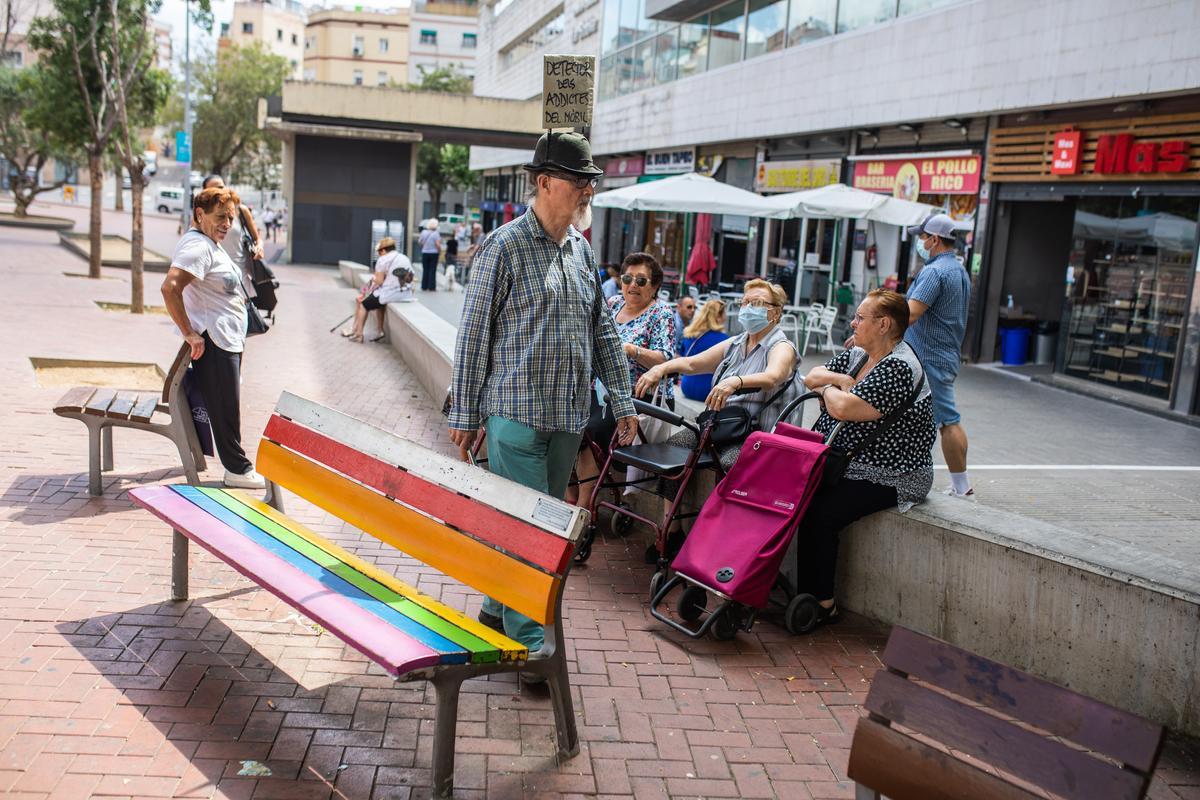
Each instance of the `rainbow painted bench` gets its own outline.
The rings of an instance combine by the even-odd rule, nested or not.
[[[173,527],[172,597],[184,601],[188,595],[188,541],[193,541],[334,634],[400,680],[428,679],[436,688],[437,701],[433,764],[433,794],[447,797],[452,789],[458,699],[461,681],[491,673],[526,670],[547,678],[556,722],[559,757],[568,759],[579,751],[567,671],[561,617],[562,592],[576,542],[586,526],[587,512],[475,467],[457,461],[302,398],[284,392],[258,446],[256,469],[269,481],[265,502],[240,491],[178,485],[143,487],[130,492],[132,499]],[[283,514],[280,488],[286,489],[389,545],[545,625],[545,644],[536,653],[357,557]]]

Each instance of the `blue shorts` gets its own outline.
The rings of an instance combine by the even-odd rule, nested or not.
[[[957,370],[952,371],[927,362],[924,367],[932,395],[933,411],[936,426],[940,429],[945,426],[960,423],[961,417],[956,408],[955,401],[954,382],[957,375]]]

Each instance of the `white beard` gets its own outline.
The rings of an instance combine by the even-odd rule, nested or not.
[[[573,226],[581,233],[588,230],[592,226],[593,220],[593,214],[590,202],[586,207],[578,211],[572,221]]]

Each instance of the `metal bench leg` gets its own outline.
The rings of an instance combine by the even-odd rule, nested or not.
[[[855,800],[881,800],[881,796],[880,793],[861,784],[855,783]]]
[[[99,422],[94,422],[85,419],[85,423],[88,429],[89,437],[89,459],[88,463],[89,485],[89,494],[93,496],[101,496],[103,492],[101,474],[102,442],[102,431]]]
[[[443,672],[431,679],[436,691],[436,716],[432,766],[432,797],[451,797],[453,786],[456,730],[459,692],[464,675],[452,672]]]
[[[101,471],[109,471],[113,470],[113,429],[111,425],[103,425],[101,428],[102,454]]]
[[[174,529],[172,544],[172,599],[176,601],[187,600],[189,595],[188,578],[188,538],[178,531]]]
[[[558,746],[558,756],[563,759],[570,758],[579,753],[579,742],[565,658],[560,655],[555,656],[555,663],[550,673],[548,682],[556,723],[556,731]]]

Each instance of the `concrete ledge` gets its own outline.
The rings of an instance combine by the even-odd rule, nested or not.
[[[131,243],[129,239],[120,235],[104,234],[101,238],[101,266],[131,269]],[[90,258],[90,238],[88,233],[72,233],[59,231],[60,245],[86,260]],[[167,272],[170,266],[170,259],[143,245],[143,270],[149,272]]]
[[[9,227],[26,228],[61,231],[69,231],[73,229],[75,222],[71,219],[58,217],[35,215],[31,214],[24,217],[18,217],[14,214],[9,212],[0,212],[0,226]]]
[[[370,267],[357,262],[346,260],[342,260],[338,262],[338,266],[341,279],[349,286],[357,290],[361,285],[361,277],[371,272]]]
[[[873,515],[850,527],[841,537],[838,582],[839,602],[848,609],[884,623],[906,625],[1193,735],[1200,735],[1200,672],[1195,669],[1200,648],[1200,577],[1179,562],[1117,542],[1050,525],[1016,514],[933,494],[906,515],[894,510]],[[433,399],[440,403],[449,384],[456,328],[418,303],[388,305],[390,340]],[[637,492],[624,500],[650,515],[661,513],[659,497]],[[712,479],[706,475],[694,482],[686,502],[699,506],[712,490]],[[631,534],[640,545],[647,539],[645,531]],[[606,533],[608,520],[603,518],[599,528]]]

